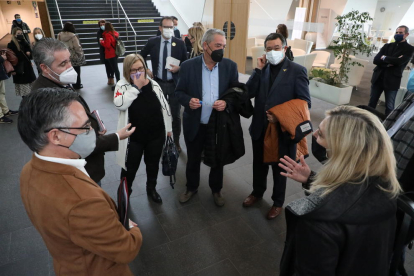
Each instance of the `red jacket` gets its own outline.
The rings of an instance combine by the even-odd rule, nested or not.
[[[118,32],[114,32],[114,35],[113,34],[106,31],[104,31],[102,35],[103,39],[104,40],[100,40],[100,44],[105,48],[105,59],[108,59],[116,57],[115,48],[116,50],[116,40],[114,37],[114,36],[117,38],[119,37],[119,33]]]

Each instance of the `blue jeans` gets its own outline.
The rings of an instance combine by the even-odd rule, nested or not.
[[[385,103],[386,107],[385,114],[387,116],[394,110],[394,106],[395,100],[398,90],[384,90],[384,86],[382,80],[381,80],[371,86],[371,91],[370,98],[368,106],[369,106],[375,109],[377,105],[379,99],[383,91],[384,91],[385,95]]]

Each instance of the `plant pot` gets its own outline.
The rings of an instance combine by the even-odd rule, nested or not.
[[[350,102],[350,98],[352,94],[353,86],[338,87],[319,82],[314,80],[310,80],[309,88],[311,96],[333,104],[338,105],[348,104]]]

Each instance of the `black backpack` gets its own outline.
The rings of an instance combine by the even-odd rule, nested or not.
[[[170,176],[170,184],[173,189],[174,189],[175,180],[175,172],[176,172],[179,155],[179,153],[172,138],[168,136],[166,142],[163,152],[162,161],[162,172],[164,176]]]
[[[285,53],[287,58],[291,61],[295,61],[294,60],[293,52],[291,50],[291,46],[290,46],[286,49],[286,53]]]

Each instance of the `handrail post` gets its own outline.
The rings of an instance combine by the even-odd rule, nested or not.
[[[57,1],[58,0],[55,0],[55,2],[58,13],[62,28],[63,30],[63,24],[61,16],[59,7]]]
[[[118,23],[120,23],[119,9],[119,0],[117,0],[117,4],[118,18]]]
[[[114,17],[113,4],[112,0],[111,1],[111,5],[112,15],[112,19]]]
[[[136,34],[134,34],[135,44],[135,53],[138,54],[137,49],[137,43]]]
[[[127,24],[127,18],[125,18],[125,25],[126,29],[127,39],[129,41],[128,29]]]

